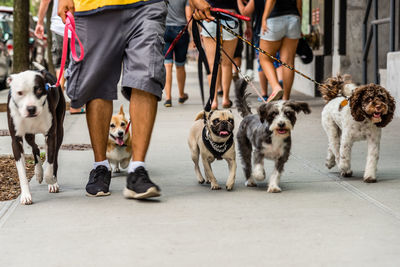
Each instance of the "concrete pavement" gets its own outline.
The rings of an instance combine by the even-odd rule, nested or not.
[[[287,164],[281,182],[282,194],[271,194],[266,192],[266,183],[261,183],[258,188],[246,188],[239,158],[236,184],[233,191],[211,191],[208,186],[197,184],[187,143],[188,132],[195,116],[201,109],[197,77],[194,65],[189,64],[186,87],[190,97],[184,105],[177,104],[177,87],[173,86],[173,108],[166,108],[160,103],[147,163],[151,178],[162,188],[162,197],[157,200],[143,201],[125,200],[122,195],[126,173],[112,179],[110,198],[86,198],[84,189],[92,162],[92,151],[60,151],[59,181],[62,191],[57,194],[48,194],[46,185],[38,185],[34,179],[31,183],[34,205],[28,206],[4,202],[0,208],[0,266],[141,266],[362,266],[400,266],[400,197],[399,142],[400,120],[396,119],[383,130],[377,184],[364,184],[361,179],[366,157],[366,142],[356,143],[353,149],[352,161],[354,178],[340,179],[336,168],[329,172],[324,166],[327,144],[327,139],[320,124],[320,114],[323,104],[322,99],[314,99],[295,93],[293,98],[309,101],[313,111],[310,115],[300,114],[293,133],[292,156]],[[79,143],[90,143],[84,115],[67,115],[65,123],[65,135],[64,144]],[[223,185],[228,175],[228,170],[225,162],[217,162],[212,165],[218,181]],[[10,154],[11,150],[9,137],[0,137],[0,154]],[[0,113],[0,129],[7,129],[5,113]],[[121,98],[115,103],[114,110],[118,110],[122,102],[127,109],[127,102]],[[265,161],[267,176],[272,172],[272,162]],[[241,118],[234,108],[237,126]],[[252,97],[253,107],[257,105],[256,97]]]

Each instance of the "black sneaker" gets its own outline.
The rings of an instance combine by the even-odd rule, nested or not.
[[[87,197],[88,196],[106,196],[110,195],[109,189],[111,177],[111,173],[106,166],[101,165],[94,169],[90,172],[89,180],[86,186]]]
[[[144,167],[139,167],[133,172],[128,174],[127,179],[127,185],[122,194],[127,198],[139,199],[143,199],[160,196],[160,188],[150,180],[147,172]]]

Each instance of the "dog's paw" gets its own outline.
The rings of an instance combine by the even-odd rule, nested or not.
[[[44,176],[45,182],[50,185],[55,184],[57,182],[56,178],[53,174],[53,169],[54,171],[53,164],[48,164],[48,165],[45,171]]]
[[[34,173],[37,181],[40,185],[41,184],[43,180],[43,169],[42,165],[36,164],[35,167]]]
[[[282,191],[280,187],[276,185],[269,185],[268,188],[267,192],[270,193],[280,193]]]
[[[336,164],[335,160],[327,160],[325,164],[325,166],[329,169],[333,168]]]
[[[30,193],[21,192],[20,199],[20,203],[23,205],[28,205],[32,204],[32,197]]]
[[[341,174],[341,176],[344,177],[352,177],[353,173],[352,170],[343,171],[342,169]]]
[[[202,184],[206,181],[203,179],[198,179],[198,183],[201,184]]]
[[[259,164],[257,164],[257,166],[256,164],[252,173],[252,176],[255,180],[260,181],[266,180],[265,179],[265,172],[263,166]]]
[[[214,190],[219,190],[222,188],[218,185],[220,184],[211,184],[211,189]]]
[[[252,179],[248,179],[247,181],[246,179],[245,186],[248,187],[257,187],[257,185]]]
[[[57,182],[53,184],[48,184],[48,189],[49,193],[58,193],[59,191],[59,186]]]
[[[377,181],[377,179],[372,177],[364,177],[363,181],[366,183],[376,183]]]
[[[210,180],[206,180],[206,184],[211,184],[211,181]]]
[[[227,182],[226,187],[226,189],[227,191],[231,191],[233,189],[234,185],[234,183],[230,183],[228,184]]]

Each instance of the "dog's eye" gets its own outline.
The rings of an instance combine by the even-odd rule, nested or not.
[[[220,121],[218,118],[213,120],[213,124],[218,124]]]
[[[18,91],[17,93],[20,97],[21,95],[22,97],[23,93],[22,91]]]
[[[286,111],[285,114],[287,116],[291,116],[292,114],[292,112],[288,111]]]
[[[115,128],[115,125],[113,124],[110,125],[111,128]]]
[[[233,119],[229,118],[228,121],[229,123],[233,123],[234,122]]]
[[[125,125],[125,123],[123,122],[119,125],[122,127],[126,126]]]

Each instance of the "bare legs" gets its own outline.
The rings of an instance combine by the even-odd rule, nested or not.
[[[232,79],[232,64],[226,56],[222,52],[221,59],[221,65],[218,73],[222,73],[218,76],[216,84],[218,85],[220,82],[220,78],[222,81],[223,94],[222,101],[222,105],[225,106],[229,105],[230,102],[229,97],[230,86]],[[206,53],[208,62],[210,65],[210,71],[212,72],[214,60],[216,45],[213,39],[209,37],[204,37],[203,39]],[[233,57],[237,42],[237,38],[233,40],[224,40],[222,45],[227,54],[232,58]],[[212,109],[217,109],[218,107],[217,90],[216,90],[213,101],[212,105]],[[208,75],[208,81],[211,85],[211,75]]]
[[[144,161],[148,148],[154,123],[157,111],[157,98],[153,95],[144,91],[133,88],[130,100],[130,115],[131,123],[136,127],[131,127],[132,131],[132,141],[133,155],[132,157],[134,161]],[[106,152],[110,120],[111,120],[113,106],[112,101],[100,99],[94,99],[87,103],[87,114],[86,112],[87,121],[91,142],[93,149],[95,161],[98,162],[106,160]]]
[[[279,49],[281,60],[291,66],[294,66],[294,59],[298,41],[298,39],[283,38],[282,40],[278,41],[274,41],[260,40],[260,47],[272,55],[275,55]],[[273,60],[263,54],[260,54],[260,63],[271,85],[272,89],[272,93],[275,93],[283,88],[279,84],[277,74],[274,68],[273,64]],[[284,88],[284,92],[283,99],[287,101],[290,97],[291,88],[293,83],[294,76],[294,72],[287,68],[283,68],[282,73],[283,82]]]
[[[184,65],[182,66],[176,66],[176,73],[177,81],[179,92],[179,97],[182,98],[184,97],[184,89],[186,78],[186,73]],[[172,78],[173,63],[168,63],[164,64],[166,69],[166,81],[164,89],[166,93],[166,100],[171,100]]]
[[[133,151],[132,160],[135,161],[145,161],[145,157],[147,152],[150,141],[156,115],[157,111],[157,98],[153,95],[144,91],[132,88],[132,92],[130,100],[130,109],[129,107],[131,123],[135,127],[131,127],[132,135],[132,147]]]

